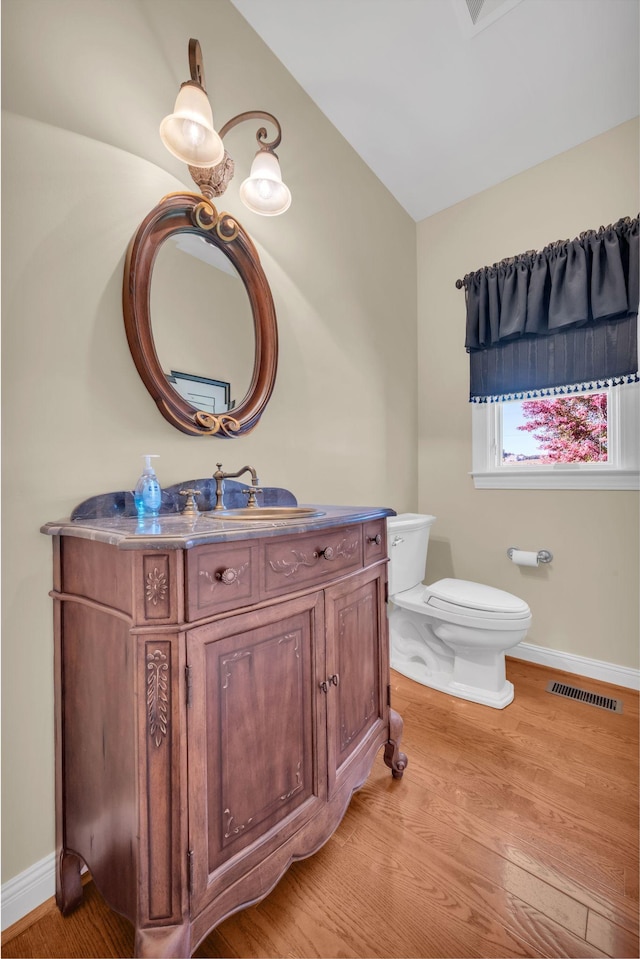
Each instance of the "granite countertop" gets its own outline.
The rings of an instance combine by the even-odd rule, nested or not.
[[[202,512],[196,517],[173,513],[162,514],[156,519],[138,520],[136,516],[122,515],[95,517],[70,518],[47,523],[41,527],[41,532],[52,536],[63,535],[93,540],[125,549],[188,549],[202,544],[287,535],[294,533],[303,533],[339,525],[355,524],[396,514],[389,508],[311,505],[320,515],[283,520],[256,521],[231,518],[219,519],[214,511]]]

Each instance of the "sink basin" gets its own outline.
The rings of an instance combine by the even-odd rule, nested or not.
[[[212,519],[229,520],[237,520],[257,522],[271,522],[279,520],[304,519],[324,515],[323,512],[312,507],[290,506],[272,507],[242,508],[224,510],[214,510],[205,515]]]

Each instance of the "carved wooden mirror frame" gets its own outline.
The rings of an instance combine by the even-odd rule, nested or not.
[[[276,315],[270,288],[253,243],[240,224],[227,213],[219,214],[212,202],[201,194],[185,193],[169,194],[146,216],[130,243],[125,263],[123,289],[123,310],[127,339],[136,368],[163,416],[173,425],[185,433],[230,438],[246,434],[255,427],[271,395],[275,381],[278,348]],[[190,232],[203,236],[226,255],[238,271],[248,294],[253,315],[255,335],[255,358],[252,379],[245,398],[229,413],[213,414],[195,409],[172,388],[158,358],[154,342],[150,309],[150,289],[154,262],[161,245],[166,238],[178,232]]]

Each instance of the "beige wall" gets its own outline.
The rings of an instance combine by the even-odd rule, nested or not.
[[[415,225],[226,0],[2,0],[3,191],[2,304],[3,333],[3,669],[3,881],[7,881],[53,851],[53,730],[51,541],[38,532],[44,522],[68,515],[74,504],[98,492],[132,487],[140,472],[142,452],[160,453],[156,470],[163,485],[213,473],[217,459],[229,469],[254,463],[264,484],[289,486],[302,502],[387,505],[399,510],[414,508],[417,500],[416,323]],[[276,390],[261,423],[248,437],[231,441],[184,436],[162,418],[137,375],[129,354],[122,321],[121,288],[125,249],[139,222],[164,194],[191,185],[186,169],[161,147],[158,122],[171,110],[180,82],[188,78],[187,43],[191,36],[199,38],[218,125],[243,110],[265,108],[277,114],[285,131],[279,154],[294,200],[282,218],[261,218],[242,208],[236,187],[247,174],[255,147],[254,130],[246,124],[233,130],[226,143],[237,162],[237,176],[219,207],[236,213],[254,239],[272,287],[279,322],[280,352]]]
[[[628,667],[638,668],[638,492],[581,491],[475,490],[471,476],[471,415],[468,400],[468,359],[464,351],[465,325],[464,293],[454,288],[457,277],[512,255],[607,224],[638,212],[638,122],[632,121],[617,128],[418,224],[419,490],[419,509],[437,516],[430,543],[427,576],[431,581],[446,575],[485,582],[522,596],[532,607],[533,623],[527,642]],[[526,549],[548,548],[555,555],[552,565],[535,569],[516,567],[507,559],[506,550],[511,545]]]

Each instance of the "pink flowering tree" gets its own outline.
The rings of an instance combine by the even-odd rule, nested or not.
[[[522,402],[523,415],[529,421],[517,429],[532,433],[544,453],[540,458],[539,463],[594,462],[607,460],[607,393],[565,396],[551,399],[539,399]]]

